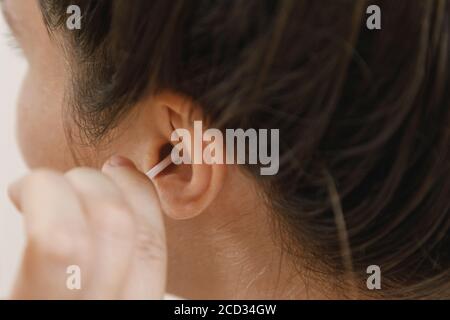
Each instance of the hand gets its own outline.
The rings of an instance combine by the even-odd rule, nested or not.
[[[139,172],[131,161],[114,155],[103,167],[102,172],[86,168],[76,168],[65,174],[44,170],[33,172],[10,187],[10,197],[18,209],[24,215],[27,242],[22,263],[11,297],[13,299],[161,299],[165,293],[166,265],[167,254],[163,221],[158,199],[152,183],[143,173]],[[67,268],[73,265],[78,266],[81,273],[81,290],[70,290],[66,284],[68,277]]]

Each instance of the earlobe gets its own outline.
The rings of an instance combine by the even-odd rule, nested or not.
[[[226,171],[225,165],[216,164],[212,165],[204,164],[182,164],[178,165],[173,165],[169,171],[158,176],[153,180],[160,200],[163,211],[169,216],[175,219],[187,219],[192,218],[200,214],[208,208],[218,195],[224,183]]]

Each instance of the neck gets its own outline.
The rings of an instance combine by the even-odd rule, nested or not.
[[[247,184],[235,179],[250,179],[237,175],[233,175],[232,188],[225,186],[220,199],[208,211],[193,219],[185,221],[168,221],[167,225],[169,256],[168,291],[183,298],[196,299],[292,299],[325,298],[311,281],[307,281],[295,266],[291,257],[282,250],[271,214],[253,189]]]

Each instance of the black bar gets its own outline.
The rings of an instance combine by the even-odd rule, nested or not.
[[[98,316],[102,319],[109,314],[126,319],[262,319],[314,319],[326,316],[337,317],[354,317],[360,319],[374,318],[381,319],[391,318],[394,313],[400,312],[402,320],[409,315],[417,317],[420,313],[424,313],[429,319],[434,314],[447,315],[449,309],[450,301],[314,301],[276,301],[272,300],[256,301],[251,300],[245,301],[234,301],[230,300],[224,301],[167,300],[161,301],[5,301],[0,302],[0,310],[6,314],[9,308],[16,317],[22,313],[32,312],[34,316],[39,315],[47,317],[54,315],[63,320],[70,318],[84,319]]]

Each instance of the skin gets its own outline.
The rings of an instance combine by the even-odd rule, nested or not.
[[[20,180],[10,187],[10,196],[16,206],[24,215],[27,241],[22,265],[10,298],[18,299],[161,299],[165,291],[165,283],[167,254],[162,216],[154,188],[145,175],[137,171],[133,163],[127,159],[116,156],[103,165],[102,173],[96,170],[85,168],[75,168],[63,174],[47,170],[37,170]],[[76,265],[80,267],[82,278],[82,290],[68,290],[61,284],[65,284],[66,270],[69,265]]]
[[[31,170],[30,174],[11,187],[11,197],[23,215],[27,226],[28,244],[12,298],[161,298],[165,291],[188,298],[254,298],[311,298],[338,297],[337,293],[327,289],[326,296],[316,282],[305,280],[280,248],[278,234],[273,228],[273,216],[260,197],[260,188],[235,165],[189,165],[172,166],[152,182],[142,174],[159,162],[159,151],[169,140],[174,128],[192,128],[189,112],[193,110],[196,118],[202,119],[201,110],[186,98],[170,91],[141,100],[134,110],[112,133],[111,143],[100,147],[81,147],[73,140],[66,139],[65,128],[77,133],[77,129],[66,116],[67,107],[63,100],[70,75],[57,34],[51,40],[43,23],[36,1],[5,0],[3,6],[29,66],[19,99],[17,116],[18,140],[24,157]],[[65,288],[65,266],[74,264],[73,259],[78,261],[87,278],[83,291],[75,293]],[[121,256],[108,254],[118,243],[122,249]],[[54,233],[62,239],[57,241],[47,238]],[[126,155],[130,160],[118,156],[107,161],[114,154]],[[103,274],[95,283],[92,274]],[[112,214],[119,221],[108,222]],[[129,263],[115,263],[120,259]],[[73,243],[82,243],[74,248]]]

